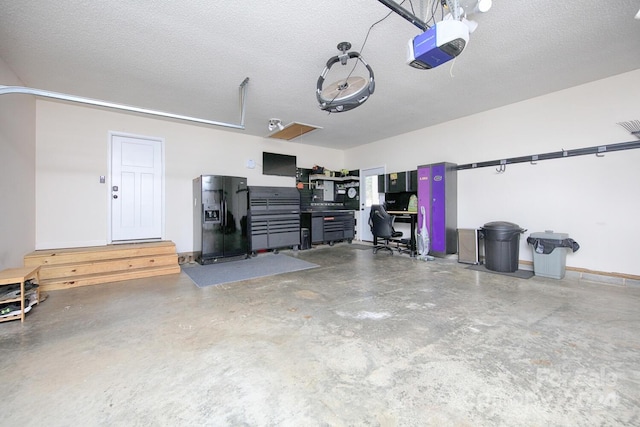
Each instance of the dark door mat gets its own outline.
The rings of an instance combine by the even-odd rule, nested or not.
[[[527,270],[518,270],[514,272],[503,272],[493,271],[486,268],[485,265],[480,264],[478,265],[471,265],[465,268],[472,270],[490,273],[503,275],[513,277],[524,279],[528,279],[534,276],[534,272]]]
[[[286,255],[269,253],[246,259],[203,265],[183,266],[182,269],[192,280],[199,287],[213,286],[257,278],[309,269],[319,267],[319,265]]]

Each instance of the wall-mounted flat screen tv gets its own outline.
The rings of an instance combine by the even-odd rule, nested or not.
[[[296,156],[275,153],[263,152],[263,175],[270,175],[285,176],[296,177]]]

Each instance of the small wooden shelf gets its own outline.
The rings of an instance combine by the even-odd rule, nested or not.
[[[20,314],[4,317],[0,317],[0,323],[3,322],[20,319],[23,323],[25,316],[25,299],[26,295],[25,288],[25,282],[30,279],[35,278],[39,284],[39,274],[40,266],[33,267],[28,267],[8,269],[0,271],[0,287],[20,283],[20,295],[19,297],[0,300],[0,304],[20,301]],[[39,287],[36,287],[31,293],[35,293],[38,303],[40,298]]]

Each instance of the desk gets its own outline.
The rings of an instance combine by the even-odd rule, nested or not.
[[[395,221],[405,222],[409,222],[411,231],[410,234],[410,256],[415,257],[417,253],[416,246],[416,237],[415,237],[417,221],[417,212],[399,211],[388,211],[389,214],[395,216]]]

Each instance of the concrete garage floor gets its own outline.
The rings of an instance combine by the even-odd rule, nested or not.
[[[640,425],[640,288],[615,286],[572,279],[556,280],[536,277],[526,280],[469,270],[451,259],[428,262],[357,249],[357,245],[337,244],[288,254],[318,264],[320,268],[203,289],[197,288],[186,274],[50,292],[48,299],[28,313],[26,321],[0,324],[2,396],[0,406],[4,425],[24,426],[127,425],[337,426]]]

